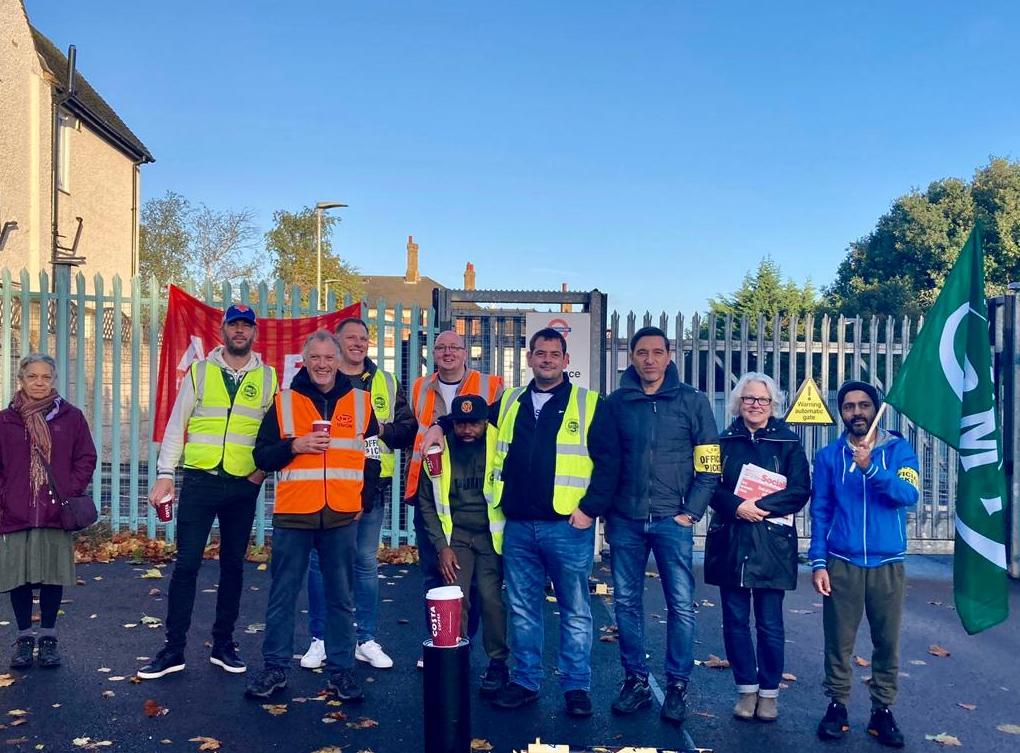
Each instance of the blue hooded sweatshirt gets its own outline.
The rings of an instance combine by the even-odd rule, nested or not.
[[[906,509],[915,506],[919,497],[918,461],[911,444],[898,435],[880,429],[871,457],[871,465],[865,473],[856,467],[851,473],[853,458],[846,430],[836,441],[815,453],[811,511],[811,540],[809,556],[813,570],[825,569],[828,556],[836,557],[860,567],[871,568],[902,560],[906,552]]]

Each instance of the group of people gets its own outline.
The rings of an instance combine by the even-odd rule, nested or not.
[[[623,678],[612,712],[633,715],[653,702],[644,642],[646,566],[653,553],[667,607],[663,720],[683,725],[694,660],[694,525],[711,510],[705,553],[705,581],[720,588],[724,642],[736,685],[735,718],[775,721],[784,654],[783,597],[797,584],[798,542],[792,516],[811,501],[811,580],[823,599],[825,693],[831,701],[817,729],[823,739],[841,738],[849,729],[850,660],[861,617],[867,614],[874,646],[868,731],[886,746],[904,745],[890,708],[896,696],[907,511],[919,498],[917,459],[906,439],[873,425],[881,395],[867,382],[846,382],[837,393],[845,432],[815,456],[813,476],[799,436],[782,421],[782,395],[769,375],[743,374],[729,396],[732,423],[720,434],[707,396],[681,381],[663,330],[643,327],[629,340],[630,364],[608,398],[569,381],[567,343],[556,329],[540,329],[528,342],[529,385],[504,391],[501,379],[467,368],[464,342],[454,330],[438,334],[434,347],[436,373],[415,380],[409,401],[399,382],[368,359],[369,331],[362,319],[344,319],[335,332],[317,331],[304,344],[303,365],[287,389],[279,390],[276,373],[253,351],[258,326],[251,308],[234,304],[223,313],[223,344],[192,365],[180,388],[159,454],[158,480],[149,494],[152,505],[177,500],[178,555],[169,586],[165,646],[137,675],[151,680],[185,669],[185,649],[204,544],[217,518],[220,531],[220,576],[210,662],[231,673],[247,671],[232,636],[240,607],[243,565],[260,488],[267,473],[276,473],[271,576],[261,670],[249,678],[246,694],[265,699],[285,686],[293,657],[296,602],[307,580],[311,643],[300,664],[326,668],[330,688],[347,703],[364,699],[353,669],[358,660],[380,669],[393,666],[376,637],[378,598],[377,558],[383,508],[398,472],[393,451],[409,450],[404,499],[412,508],[424,589],[457,583],[464,593],[462,635],[475,635],[479,621],[488,664],[478,690],[498,709],[515,709],[537,700],[542,682],[546,590],[550,584],[559,610],[558,678],[568,715],[590,716],[592,624],[589,591],[597,518],[606,523]],[[58,666],[55,620],[62,586],[73,583],[73,547],[55,512],[64,496],[84,492],[97,458],[84,416],[55,392],[53,359],[33,354],[20,363],[18,392],[0,422],[0,590],[9,591],[19,630],[11,667]],[[42,613],[37,660],[31,621],[32,593],[38,586]],[[174,472],[183,459],[183,484],[177,494]],[[746,482],[757,474],[767,476],[771,486]]]

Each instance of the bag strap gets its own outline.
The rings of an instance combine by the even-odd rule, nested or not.
[[[35,450],[39,456],[39,458],[43,465],[47,475],[50,488],[53,493],[60,499],[62,503],[66,503],[66,499],[60,492],[52,471],[50,464],[44,458],[40,450],[36,446]]]

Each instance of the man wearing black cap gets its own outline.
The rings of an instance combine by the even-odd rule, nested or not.
[[[506,626],[506,614],[502,597],[503,575],[501,555],[505,520],[501,508],[488,504],[483,492],[491,452],[495,441],[495,429],[488,429],[488,405],[480,395],[454,397],[449,417],[453,424],[450,440],[443,452],[439,475],[429,474],[431,484],[419,484],[419,504],[430,541],[438,553],[440,572],[446,585],[460,585],[464,595],[461,634],[467,636],[470,586],[474,577],[481,608],[484,648],[490,660],[489,668],[483,676],[479,693],[484,697],[494,697],[508,681]]]
[[[868,687],[873,707],[867,731],[883,745],[902,748],[905,740],[889,708],[896,698],[898,675],[898,647],[905,583],[906,513],[919,499],[918,461],[910,444],[898,434],[880,428],[868,435],[881,401],[874,385],[850,380],[838,389],[837,404],[846,429],[837,440],[817,453],[814,465],[810,557],[815,588],[824,598],[823,612],[825,680],[823,684],[830,703],[816,731],[820,739],[841,739],[849,729],[847,705],[852,685],[851,655],[862,616],[867,615],[873,647],[871,662],[872,677]]]
[[[257,333],[256,317],[251,307],[236,303],[225,310],[221,330],[224,344],[213,349],[205,359],[191,364],[188,377],[183,380],[166,427],[158,459],[158,479],[148,497],[153,507],[174,496],[175,469],[183,454],[184,473],[177,513],[177,559],[169,586],[166,625],[166,645],[153,659],[137,671],[141,679],[156,679],[185,668],[184,651],[194,603],[198,570],[213,522],[218,518],[220,541],[220,576],[210,662],[230,673],[244,673],[247,667],[238,655],[232,634],[239,611],[245,553],[248,547],[258,494],[266,474],[256,468],[252,453],[261,420],[272,404],[277,387],[277,373],[252,349]]]

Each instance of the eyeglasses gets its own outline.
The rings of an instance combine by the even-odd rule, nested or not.
[[[741,396],[741,402],[746,406],[758,405],[763,406],[769,406],[772,402],[772,397],[767,397]]]
[[[438,353],[447,352],[456,352],[464,350],[465,348],[461,346],[449,345],[438,345],[434,347],[434,351]]]

